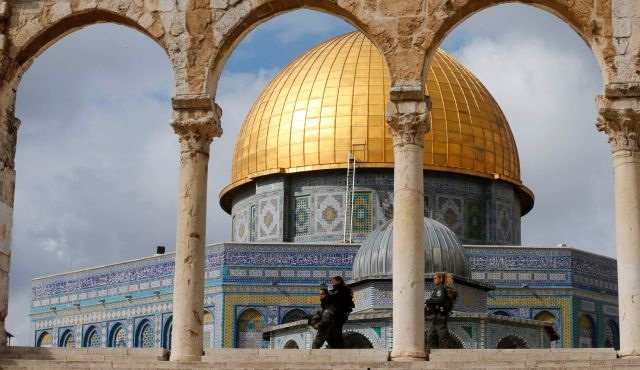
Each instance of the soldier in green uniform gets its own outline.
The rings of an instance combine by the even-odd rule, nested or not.
[[[449,337],[447,325],[448,319],[457,297],[457,293],[453,287],[453,280],[450,274],[446,272],[436,272],[433,279],[435,289],[431,296],[425,303],[425,311],[427,319],[432,322],[428,330],[428,343],[430,349],[449,348]]]

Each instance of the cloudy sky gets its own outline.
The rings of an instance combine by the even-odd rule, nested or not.
[[[30,344],[28,315],[31,278],[152,255],[156,245],[165,245],[173,252],[175,239],[178,151],[177,139],[168,125],[173,84],[172,70],[162,49],[137,31],[114,25],[96,25],[71,34],[47,50],[26,73],[18,91],[17,116],[21,119],[16,160],[17,172],[8,330],[16,336],[16,344]],[[532,212],[523,218],[523,245],[554,245],[560,243],[614,257],[615,253],[612,167],[605,135],[595,131],[595,96],[603,89],[598,67],[586,44],[562,21],[534,8],[516,5],[503,5],[483,12],[467,20],[452,32],[442,45],[481,79],[502,107],[509,120],[519,149],[523,182],[536,193],[536,204]],[[305,49],[353,28],[337,18],[311,11],[301,11],[277,17],[255,29],[239,46],[226,65],[217,96],[223,109],[224,136],[212,143],[208,204],[207,243],[230,240],[230,217],[219,208],[217,196],[230,179],[230,160],[235,138],[250,105],[272,76]]]

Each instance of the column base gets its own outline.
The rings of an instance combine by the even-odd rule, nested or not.
[[[171,353],[169,361],[174,362],[201,362],[201,356],[195,355],[180,355],[173,353]]]
[[[626,350],[622,351],[617,351],[617,357],[622,358],[640,358],[640,350]]]
[[[392,350],[391,355],[391,360],[393,361],[404,362],[425,361],[427,360],[427,356],[426,352],[422,351],[416,351],[396,350]]]

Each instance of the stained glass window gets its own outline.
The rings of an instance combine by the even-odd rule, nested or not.
[[[43,347],[45,348],[52,347],[52,339],[51,335],[47,332],[45,332],[41,334],[41,335],[38,342],[38,347]]]
[[[262,343],[263,317],[261,313],[253,309],[250,309],[243,312],[238,319],[238,323],[237,327],[238,333],[238,337],[237,344],[238,348],[262,348]]]
[[[353,195],[352,228],[354,234],[368,234],[372,229],[372,211],[371,192],[355,192]]]
[[[100,338],[98,334],[97,330],[93,329],[90,333],[88,337],[87,343],[87,347],[99,348],[101,344],[100,342]]]
[[[579,348],[592,348],[594,345],[594,327],[593,320],[588,316],[583,314],[579,320]]]
[[[306,236],[310,234],[310,209],[309,205],[310,201],[310,196],[299,196],[295,197],[294,228],[294,236]]]
[[[139,341],[140,347],[145,348],[153,348],[154,346],[155,338],[152,327],[149,323],[145,323],[143,327],[140,332],[140,336]]]
[[[113,337],[113,340],[112,347],[121,348],[126,348],[127,346],[127,341],[126,334],[125,330],[121,327],[118,327]]]
[[[69,332],[67,332],[62,341],[62,347],[71,348],[75,348],[75,339],[73,335]]]

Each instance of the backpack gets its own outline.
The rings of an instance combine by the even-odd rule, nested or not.
[[[447,313],[451,313],[456,302],[458,297],[458,294],[456,290],[452,287],[446,287],[447,298],[444,303],[443,307],[445,312]]]

